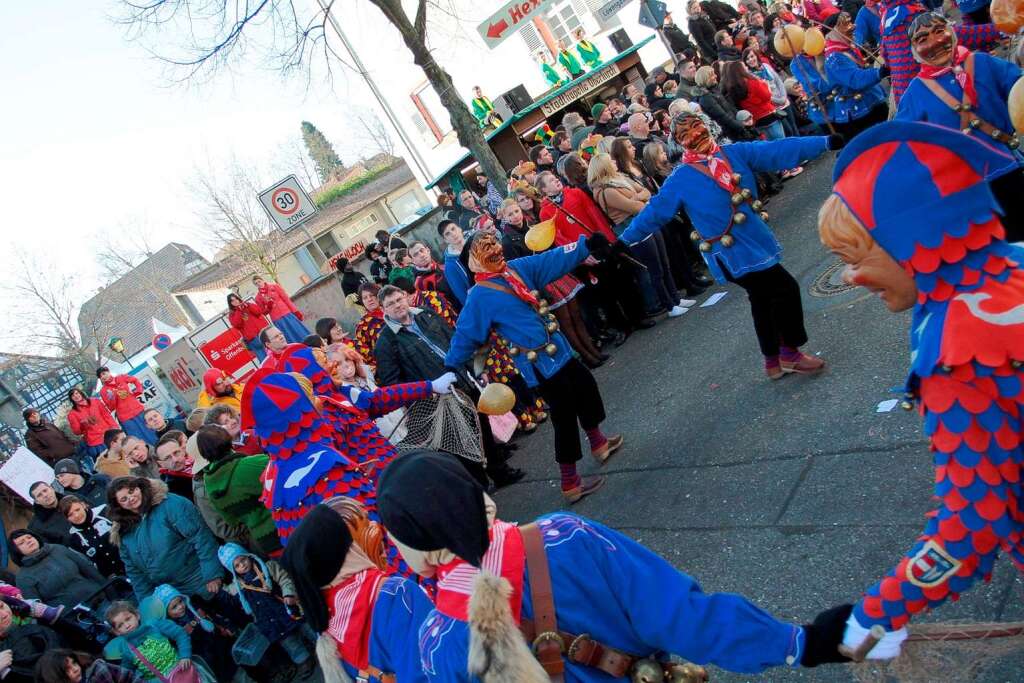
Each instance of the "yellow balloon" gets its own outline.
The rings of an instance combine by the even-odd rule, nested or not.
[[[777,52],[784,57],[790,58],[802,50],[804,41],[805,33],[803,28],[794,24],[790,24],[785,26],[775,34],[774,41],[774,46]]]
[[[524,240],[528,248],[535,252],[540,252],[549,248],[553,243],[555,236],[555,221],[553,218],[530,227],[525,236]]]
[[[825,39],[820,29],[813,27],[805,31],[803,45],[803,51],[807,56],[814,57],[823,53],[825,46]]]
[[[993,22],[999,30],[1009,35],[1016,33],[1024,24],[1024,3],[1020,0],[993,0],[990,6],[990,14]]]
[[[1008,99],[1008,106],[1009,114],[1015,130],[1019,133],[1024,133],[1024,76],[1016,81],[1009,94]]]
[[[515,403],[515,394],[508,386],[493,381],[484,388],[478,401],[477,407],[480,412],[486,415],[503,415],[511,411]]]

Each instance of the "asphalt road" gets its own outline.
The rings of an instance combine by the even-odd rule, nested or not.
[[[601,491],[572,507],[573,512],[604,522],[647,545],[701,582],[706,591],[740,592],[782,619],[804,622],[831,605],[853,601],[905,553],[923,526],[923,514],[932,506],[932,465],[917,412],[876,413],[878,402],[900,396],[891,390],[902,385],[908,361],[907,343],[909,314],[893,315],[865,292],[838,287],[837,260],[821,247],[816,232],[816,211],[830,190],[831,157],[814,162],[766,207],[785,250],[783,263],[801,283],[810,343],[805,349],[828,359],[828,371],[816,378],[789,376],[772,383],[764,376],[745,296],[736,286],[716,287],[699,299],[724,290],[727,296],[712,308],[693,308],[687,315],[634,335],[597,374],[607,411],[606,431],[624,433],[626,445],[604,468],[609,479]],[[523,439],[512,463],[529,472],[522,483],[497,492],[500,517],[521,522],[565,506],[559,492],[550,425]],[[1024,581],[1005,557],[998,564],[991,581],[921,620],[1024,620]],[[851,681],[851,673],[842,666],[805,670],[774,669],[760,676],[736,675],[712,669],[712,681]],[[961,670],[951,671],[944,681],[1024,681],[1024,655],[1000,659],[987,672],[973,678]],[[829,286],[812,288],[819,277]]]

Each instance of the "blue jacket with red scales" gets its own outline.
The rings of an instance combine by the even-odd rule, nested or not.
[[[1020,266],[1024,252],[1006,243],[997,205],[985,180],[991,169],[1015,163],[1007,153],[953,130],[929,124],[894,122],[875,127],[855,139],[836,162],[834,189],[878,244],[913,275],[919,295],[911,323],[909,393],[918,399],[934,457],[937,509],[929,513],[924,531],[904,558],[865,594],[853,613],[864,628],[878,623],[888,630],[900,629],[918,611],[935,607],[969,589],[979,579],[989,579],[997,554],[1003,550],[1020,569],[1024,568],[1024,513],[1021,509],[1022,413],[1024,398],[1024,271]]]

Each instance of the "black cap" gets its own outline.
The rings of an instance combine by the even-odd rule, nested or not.
[[[69,458],[59,460],[54,466],[54,473],[55,477],[61,474],[71,474],[80,475],[81,471],[79,465],[73,460]]]

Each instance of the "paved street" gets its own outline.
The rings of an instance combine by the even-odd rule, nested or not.
[[[621,431],[627,439],[624,449],[608,464],[605,489],[571,508],[640,540],[701,581],[706,591],[739,591],[782,618],[805,621],[825,607],[854,599],[908,550],[931,503],[931,460],[917,414],[898,409],[881,415],[874,410],[905,377],[909,315],[891,315],[881,303],[854,290],[837,291],[838,275],[824,280],[830,296],[808,294],[814,281],[837,262],[818,242],[815,212],[828,193],[832,159],[815,161],[766,207],[785,249],[784,264],[801,281],[810,343],[807,349],[828,359],[829,371],[817,378],[790,376],[773,383],[764,377],[745,297],[739,288],[728,286],[726,298],[712,308],[699,308],[633,336],[597,374],[608,412],[607,431]],[[526,480],[497,494],[500,516],[522,522],[563,506],[559,493],[549,424],[523,440],[512,463],[529,471]],[[1024,620],[1024,584],[1007,559],[1000,560],[990,585],[980,587],[937,613],[941,620]],[[757,678],[713,671],[713,681],[852,681],[844,667],[773,672]],[[977,681],[1020,681],[1024,657],[1007,658]],[[944,681],[966,680],[962,672],[952,671]]]

